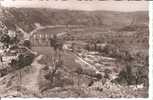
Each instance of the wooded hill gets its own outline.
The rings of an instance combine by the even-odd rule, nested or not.
[[[120,28],[126,26],[134,25],[138,27],[141,26],[141,27],[144,26],[148,25],[148,12],[143,11],[133,12],[122,12],[104,11],[84,11],[66,10],[62,10],[46,8],[2,8],[0,11],[0,21],[1,21],[6,24],[7,27],[10,28],[14,28],[15,25],[17,25],[24,29],[24,30],[28,32],[32,30],[34,27],[34,23],[39,23],[42,25],[76,25],[95,26],[105,27],[116,28]]]

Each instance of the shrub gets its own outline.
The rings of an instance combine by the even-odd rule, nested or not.
[[[28,40],[24,40],[23,45],[24,46],[30,49],[31,49],[31,42]]]
[[[2,34],[0,37],[0,42],[4,43],[4,46],[8,47],[10,40],[10,39],[9,35],[5,34]]]
[[[9,35],[5,34],[2,34],[0,37],[0,42],[5,43],[9,43],[10,42],[10,38]]]
[[[19,55],[18,66],[24,67],[25,66],[31,65],[31,63],[32,63],[34,58],[34,54],[30,53],[24,53]]]
[[[10,64],[10,65],[16,69],[19,69],[24,67],[27,66],[31,65],[31,63],[32,63],[34,58],[34,54],[25,52],[26,53],[22,53],[18,55],[17,59],[13,59]]]
[[[119,73],[118,78],[115,79],[115,81],[116,81],[120,84],[135,85],[142,84],[143,83],[147,85],[148,81],[148,73],[146,68],[145,70],[145,66],[132,64],[131,65],[129,64],[127,65],[126,65],[125,69],[124,69]]]

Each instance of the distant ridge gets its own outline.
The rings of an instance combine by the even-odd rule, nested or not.
[[[134,25],[139,26],[144,25],[142,24],[148,25],[149,17],[148,18],[148,13],[147,11],[129,12],[125,12],[107,11],[89,11],[71,10],[65,10],[67,9],[61,10],[57,9],[45,8],[17,8],[13,7],[11,8],[7,7],[5,8],[1,8],[3,9],[0,14],[1,15],[0,20],[1,21],[6,24],[8,28],[14,28],[16,24],[17,25],[24,29],[26,32],[30,32],[35,27],[34,23],[39,23],[42,25],[78,25],[91,26],[110,27],[120,28],[126,26],[131,25],[131,23]]]

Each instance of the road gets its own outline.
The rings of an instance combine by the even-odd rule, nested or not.
[[[39,64],[39,62],[43,56],[44,55],[38,55],[40,56],[36,57],[34,61],[31,65],[31,67],[32,71],[23,77],[22,78],[22,82],[21,86],[24,87],[29,90],[34,92],[38,92],[39,90],[38,81],[40,73],[40,70],[45,66],[41,64]]]

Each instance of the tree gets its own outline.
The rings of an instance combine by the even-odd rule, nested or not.
[[[54,34],[52,38],[50,38],[50,46],[54,48],[55,51],[57,49],[56,45],[57,41],[57,36]]]
[[[48,64],[53,67],[48,69],[50,69],[48,74],[45,76],[47,80],[48,79],[49,79],[51,83],[51,87],[53,84],[55,75],[58,69],[62,67],[63,63],[63,61],[60,55],[59,56],[58,58],[52,59],[51,63],[52,61],[52,64],[50,65],[51,64]]]
[[[104,73],[105,73],[104,78],[109,79],[110,79],[109,73],[110,75],[111,71],[112,70],[106,69],[105,68]]]
[[[90,43],[87,43],[86,48],[85,46],[86,50],[90,51]]]
[[[147,85],[148,83],[148,73],[146,68],[144,67],[146,66],[135,64],[127,64],[124,69],[120,72],[118,78],[116,79],[115,80],[120,84],[126,83],[128,85],[134,85],[132,84],[136,85],[141,84],[143,83]]]
[[[131,85],[132,82],[134,77],[133,77],[132,73],[132,69],[130,65],[127,65],[126,68],[126,77],[125,77],[128,85]]]
[[[10,42],[10,38],[8,34],[2,34],[0,37],[0,42],[4,43],[4,47],[5,45],[8,49],[8,46]]]
[[[94,46],[94,51],[98,50],[97,49],[97,40],[93,39],[92,38],[91,44],[95,45]]]
[[[70,48],[72,48],[72,52],[76,51],[75,50],[75,43],[72,43],[72,47]]]
[[[51,39],[50,37],[50,46],[54,48],[54,50],[56,53],[54,54],[57,54],[57,50],[61,51],[62,49],[63,51],[63,39],[58,38],[56,34],[55,33]]]
[[[24,46],[30,49],[31,49],[31,44],[30,40],[24,40],[23,45]]]
[[[10,40],[10,44],[14,44],[17,45],[20,41],[18,37],[17,38],[17,34],[15,37],[11,37]]]
[[[18,55],[17,59],[13,59],[10,64],[12,66],[16,68],[14,69],[19,69],[24,67],[27,66],[31,65],[31,63],[32,63],[35,56],[33,56],[35,55],[31,53],[27,51],[27,52],[22,53]]]

